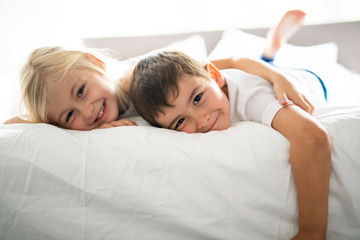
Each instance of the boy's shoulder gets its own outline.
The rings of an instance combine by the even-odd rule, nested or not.
[[[239,77],[246,74],[247,73],[243,71],[238,69],[234,69],[230,68],[232,69],[224,69],[220,70],[221,74],[226,75],[238,75]]]
[[[242,71],[243,70],[233,69],[222,69],[224,70],[220,70],[220,72],[226,83],[232,85],[232,84],[228,82],[238,81],[244,81],[246,78],[246,72]]]
[[[236,69],[227,69],[223,70],[220,70],[220,71],[228,86],[229,87],[235,86],[233,85],[239,86],[239,85],[246,88],[249,88],[261,85],[271,85],[269,82],[258,76],[244,72],[244,71]]]

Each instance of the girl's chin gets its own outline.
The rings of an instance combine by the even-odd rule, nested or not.
[[[112,104],[109,102],[107,102],[106,107],[106,114],[105,119],[104,119],[106,123],[111,122],[117,120],[118,116],[118,112],[116,103]]]
[[[111,112],[113,111],[109,111],[109,116],[108,114],[107,122],[117,121],[116,120],[118,119],[118,115],[117,111],[115,111]]]

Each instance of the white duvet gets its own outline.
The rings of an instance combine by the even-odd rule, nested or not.
[[[140,240],[151,239],[197,239],[255,239],[289,239],[297,230],[297,212],[296,189],[289,159],[289,144],[283,136],[267,126],[251,122],[241,122],[224,131],[204,134],[187,134],[148,126],[128,127],[119,127],[88,132],[65,130],[47,124],[0,126],[0,239],[136,239]],[[360,142],[360,106],[355,107],[319,109],[317,116],[331,134],[332,144],[332,167],[329,203],[328,239],[360,239]]]

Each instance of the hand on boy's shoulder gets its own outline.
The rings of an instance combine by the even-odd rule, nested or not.
[[[134,122],[128,119],[122,118],[124,119],[121,119],[107,123],[105,123],[96,129],[110,128],[112,127],[125,126],[136,126],[138,125]]]
[[[305,95],[298,90],[287,78],[282,75],[278,75],[280,76],[276,79],[276,84],[274,84],[274,88],[273,88],[276,98],[279,100],[280,104],[284,106],[289,104],[290,101],[301,108],[302,109],[306,112],[310,114],[313,114],[315,108],[314,107],[312,103],[307,99]]]

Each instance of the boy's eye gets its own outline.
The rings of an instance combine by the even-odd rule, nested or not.
[[[77,97],[80,98],[82,95],[84,90],[84,86],[81,86],[77,93]]]
[[[185,119],[184,118],[180,118],[182,119],[178,119],[180,120],[176,123],[175,130],[182,124]]]
[[[67,114],[66,119],[66,123],[68,123],[73,113],[73,111],[71,111]]]
[[[193,101],[195,105],[201,100],[202,96],[202,94],[198,94],[194,99]]]

